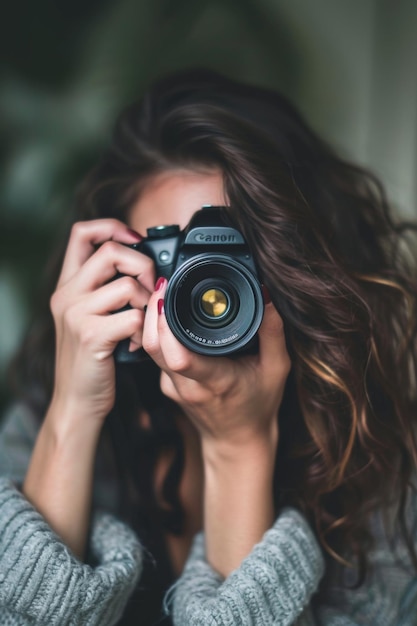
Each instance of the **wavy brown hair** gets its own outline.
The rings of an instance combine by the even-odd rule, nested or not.
[[[313,133],[286,99],[274,91],[241,84],[211,72],[194,70],[164,78],[121,115],[107,150],[80,189],[75,220],[114,216],[127,220],[129,209],[149,176],[165,170],[179,168],[218,168],[223,172],[225,192],[230,202],[229,217],[242,230],[257,260],[261,275],[283,320],[292,369],[279,415],[280,436],[275,479],[276,507],[289,503],[303,510],[328,554],[341,561],[348,553],[357,558],[363,574],[369,539],[369,516],[374,510],[395,504],[399,523],[416,566],[417,562],[405,518],[407,494],[417,457],[414,431],[416,415],[416,291],[415,226],[394,219],[381,184],[372,174],[341,159]],[[29,344],[31,354],[45,355],[41,371],[46,374],[41,384],[49,393],[52,385],[52,355],[36,343]],[[165,490],[173,509],[178,505],[175,496],[178,480]],[[29,366],[25,379],[36,380],[27,349],[24,360]],[[52,338],[50,321],[46,336]]]

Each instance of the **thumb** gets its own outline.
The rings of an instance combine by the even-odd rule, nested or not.
[[[286,346],[284,324],[282,319],[271,301],[265,305],[263,320],[258,332],[259,346],[259,357],[262,368],[268,372],[273,369],[276,370],[278,364],[280,364],[280,370],[283,365],[289,371],[291,365]]]

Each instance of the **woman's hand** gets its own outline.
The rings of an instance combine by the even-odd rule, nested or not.
[[[52,404],[60,407],[61,421],[63,409],[82,420],[96,421],[99,426],[114,404],[114,368],[113,351],[120,340],[130,337],[136,346],[140,348],[145,307],[153,290],[155,275],[152,261],[146,256],[123,245],[137,242],[141,238],[116,219],[104,219],[78,223],[73,227],[57,288],[51,299],[51,305],[56,331],[56,352],[55,385]],[[127,276],[112,281],[117,271]],[[129,310],[121,310],[127,304],[132,306]]]
[[[197,428],[204,442],[214,442],[238,446],[257,438],[269,438],[276,425],[278,412],[290,366],[290,361],[286,347],[282,320],[272,304],[266,304],[264,318],[258,334],[259,340],[259,352],[255,355],[243,356],[237,359],[201,356],[186,349],[172,334],[167,324],[163,309],[163,300],[166,284],[164,278],[157,282],[159,287],[149,300],[143,335],[143,347],[162,370],[161,385],[163,393],[179,404]]]
[[[225,576],[237,567],[271,525],[274,518],[273,489],[273,477],[278,434],[278,413],[290,367],[282,321],[272,303],[266,304],[264,318],[258,333],[260,351],[255,355],[247,355],[236,359],[202,356],[189,351],[177,341],[168,328],[163,309],[166,282],[162,278],[149,301],[143,334],[143,346],[161,369],[161,388],[164,393],[178,403],[200,433],[205,476],[204,495],[204,523],[207,557],[212,566]]]
[[[103,420],[113,405],[115,389],[113,351],[119,340],[130,337],[138,348],[141,344],[144,315],[143,308],[147,303],[154,284],[154,267],[149,258],[123,245],[137,242],[141,238],[118,220],[105,219],[79,223],[73,227],[57,288],[51,299],[51,306],[56,329],[56,348],[55,381],[52,400],[38,436],[23,487],[23,492],[56,532],[78,557],[83,557],[90,513],[93,471],[97,443]],[[112,281],[117,272],[129,275]],[[127,303],[133,307],[128,310],[120,311]]]

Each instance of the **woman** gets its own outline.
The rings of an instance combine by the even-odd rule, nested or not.
[[[2,472],[13,480],[3,480],[1,558],[4,581],[0,603],[8,624],[146,624],[161,623],[162,597],[173,624],[399,624],[411,616],[417,561],[413,532],[417,517],[417,501],[412,481],[417,455],[414,432],[416,347],[414,229],[394,222],[382,188],[372,176],[338,158],[308,127],[283,97],[271,91],[239,84],[211,72],[191,71],[163,79],[121,116],[108,149],[83,185],[66,251],[55,277],[50,315],[29,335],[19,359],[21,403],[9,412],[3,430]],[[203,205],[220,206],[230,223],[242,233],[257,263],[264,294],[264,313],[255,351],[233,356],[205,356],[189,350],[171,333],[163,307],[168,280],[158,275],[151,257],[129,246],[140,242],[152,226],[176,223],[183,229]],[[137,365],[115,366],[114,351],[127,338],[130,352],[141,356]]]

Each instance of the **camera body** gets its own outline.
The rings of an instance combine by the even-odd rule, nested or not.
[[[246,242],[241,233],[224,220],[224,207],[205,206],[194,214],[186,229],[181,231],[178,225],[159,226],[148,229],[146,238],[131,247],[148,256],[154,261],[157,276],[165,277],[168,281],[164,302],[164,309],[168,325],[178,340],[191,351],[208,356],[222,356],[255,351],[257,345],[256,334],[262,321],[264,309],[261,287],[254,260]],[[128,352],[129,339],[117,346],[115,356],[117,362],[133,362],[143,360],[144,351]]]

